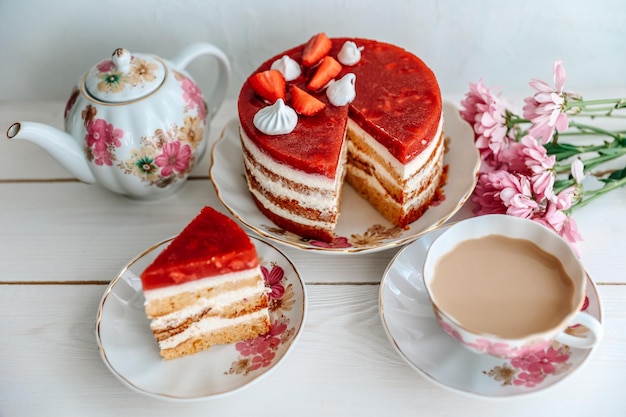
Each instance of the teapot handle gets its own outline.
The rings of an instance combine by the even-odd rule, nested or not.
[[[195,43],[189,45],[179,52],[177,56],[171,61],[176,68],[184,69],[191,61],[200,56],[205,55],[209,55],[215,57],[218,63],[218,74],[214,88],[211,94],[205,95],[207,101],[209,116],[212,119],[217,112],[224,101],[231,73],[230,63],[226,55],[220,49],[213,45],[208,43]]]

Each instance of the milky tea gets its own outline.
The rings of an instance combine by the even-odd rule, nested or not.
[[[476,333],[487,333],[506,338],[519,338],[556,327],[573,309],[574,285],[559,259],[543,250],[530,241],[498,235],[490,235],[464,241],[437,260],[431,285],[431,294],[437,307],[453,318],[467,330]]]

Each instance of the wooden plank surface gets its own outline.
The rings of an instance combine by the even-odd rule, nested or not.
[[[378,285],[308,285],[309,311],[303,334],[288,358],[268,377],[238,393],[224,398],[187,404],[164,402],[131,391],[112,375],[101,360],[96,346],[94,328],[97,307],[105,287],[101,285],[0,285],[0,303],[7,314],[0,315],[0,326],[3,336],[0,340],[0,416],[79,416],[142,415],[231,416],[251,415],[268,416],[296,415],[300,416],[343,415],[402,416],[428,415],[497,416],[560,415],[581,416],[594,415],[621,416],[626,407],[622,381],[626,368],[626,318],[623,307],[626,303],[626,285],[601,285],[599,291],[604,305],[606,337],[588,363],[575,375],[547,391],[528,397],[504,401],[493,401],[461,396],[434,385],[413,370],[397,355],[381,327],[377,305]]]

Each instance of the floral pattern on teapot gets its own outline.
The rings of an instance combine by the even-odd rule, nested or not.
[[[97,84],[98,91],[103,92],[118,93],[124,90],[128,83],[133,87],[148,82],[154,82],[157,78],[155,71],[159,68],[154,62],[148,62],[143,59],[133,57],[130,64],[129,71],[127,74],[120,72],[114,64],[112,60],[106,60],[97,65],[99,73],[98,78],[102,80]]]
[[[121,147],[125,132],[102,118],[98,118],[97,108],[89,104],[83,109],[81,116],[86,132],[84,140],[84,149],[88,161],[100,166],[116,166],[126,174],[136,176],[143,182],[163,188],[186,177],[194,166],[196,151],[203,138],[208,110],[202,98],[201,91],[193,81],[178,71],[173,71],[176,80],[181,82],[182,96],[185,103],[183,126],[173,124],[166,130],[157,128],[151,135],[141,137],[139,147],[131,150],[129,157],[123,160],[117,160],[115,149]],[[124,83],[139,83],[143,80],[152,80],[151,68],[140,63],[134,66],[127,76],[115,76],[105,61],[97,67],[102,73],[102,90],[114,92]],[[76,89],[68,101],[65,111],[66,118],[79,93]],[[192,111],[197,112],[193,116]]]

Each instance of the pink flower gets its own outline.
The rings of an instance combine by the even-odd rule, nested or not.
[[[553,189],[555,178],[553,170],[556,159],[554,155],[548,156],[546,149],[541,143],[531,136],[527,135],[518,142],[511,143],[507,151],[502,153],[502,162],[507,165],[510,172],[519,173],[524,175],[530,177],[532,191],[535,195],[535,200],[540,202],[545,199],[550,200],[554,198]]]
[[[252,358],[250,367],[249,368],[250,371],[253,371],[262,367],[266,367],[270,365],[276,354],[275,351],[267,350],[258,355]]]
[[[444,331],[454,338],[460,342],[465,344],[465,343],[461,334],[449,324],[443,320],[439,319],[438,321]]]
[[[463,119],[473,126],[476,121],[477,117],[480,118],[479,112],[480,114],[481,112],[477,106],[486,104],[495,99],[496,95],[488,88],[484,84],[482,78],[477,84],[469,83],[470,91],[466,94],[466,98],[461,101],[461,105],[465,108],[460,111],[460,113]]]
[[[182,173],[188,170],[191,153],[191,147],[187,144],[181,147],[181,141],[173,141],[163,144],[162,153],[155,158],[154,161],[157,166],[161,167],[161,176],[168,177],[175,171]]]
[[[270,272],[265,266],[261,266],[261,270],[265,281],[265,286],[270,288],[269,297],[275,299],[279,299],[283,297],[285,291],[284,287],[281,283],[284,276],[284,270],[278,266],[274,266]]]
[[[486,162],[487,167],[496,168],[499,166],[499,155],[501,151],[507,148],[508,144],[513,138],[509,136],[509,132],[506,118],[507,108],[497,95],[495,94],[483,84],[482,79],[476,84],[470,83],[470,90],[461,104],[465,108],[460,112],[461,116],[474,128],[476,146],[480,153],[482,161]]]
[[[324,248],[348,248],[353,246],[346,237],[335,237],[332,243],[316,240],[311,240],[309,243],[313,246]]]
[[[188,106],[192,109],[197,108],[198,116],[203,122],[207,115],[207,110],[205,105],[202,99],[202,95],[201,91],[195,83],[185,76],[182,81],[183,99]]]
[[[102,73],[106,73],[111,71],[114,69],[114,65],[112,60],[107,60],[100,62],[97,66],[98,71]]]
[[[505,172],[504,179],[500,193],[500,197],[503,203],[507,208],[506,213],[517,217],[526,218],[530,218],[539,207],[532,194],[530,180],[526,177],[522,175],[515,175]]]
[[[499,182],[494,180],[493,176],[503,175],[505,171],[498,171],[493,173],[485,173],[479,174],[478,181],[471,198],[472,202],[476,204],[474,212],[477,215],[492,214],[506,214],[506,207],[500,198],[499,193],[501,189]]]
[[[531,80],[530,86],[538,92],[532,97],[525,98],[525,105],[523,108],[523,114],[525,118],[530,120],[533,124],[529,131],[529,134],[542,140],[542,143],[547,143],[553,136],[555,129],[560,132],[564,131],[568,128],[569,124],[568,116],[564,113],[568,93],[563,90],[566,80],[566,74],[561,60],[555,62],[553,67],[555,88],[543,81],[535,79]]]
[[[94,162],[98,165],[106,165],[111,166],[113,158],[109,147],[117,147],[121,146],[121,138],[123,137],[124,133],[122,129],[115,128],[112,124],[108,124],[105,119],[96,119],[89,122],[86,127],[87,132],[85,138],[85,142],[88,147],[90,147],[94,156]]]
[[[537,373],[541,373],[545,375],[554,373],[555,369],[554,363],[561,363],[565,362],[569,359],[569,355],[560,349],[555,349],[551,346],[546,349],[537,351],[530,354],[518,357],[511,360],[511,365],[534,374]]]
[[[576,245],[577,242],[582,241],[582,236],[579,232],[575,220],[570,216],[565,220],[559,233],[561,237],[570,243],[570,245],[578,257],[580,254]]]
[[[492,342],[486,339],[478,339],[473,343],[467,343],[467,345],[474,348],[479,351],[487,353],[494,356],[505,357],[511,353],[511,348],[507,343],[499,342]]]
[[[521,385],[530,388],[534,387],[544,381],[546,376],[541,373],[534,373],[522,372],[517,375],[515,380],[512,382],[516,385]]]

